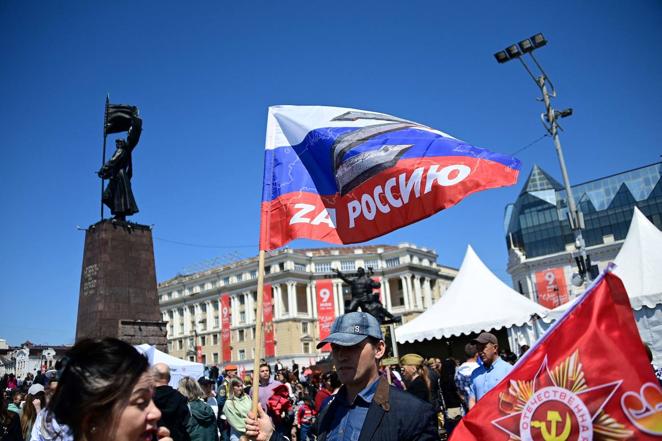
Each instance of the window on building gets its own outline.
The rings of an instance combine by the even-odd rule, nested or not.
[[[257,271],[255,270],[250,273],[250,278],[252,279],[256,279],[257,277]]]
[[[222,279],[224,287],[225,286],[230,284],[230,280],[229,276],[227,277],[225,277]]]
[[[341,271],[355,271],[356,268],[355,261],[351,260],[344,260],[346,261],[341,261]]]
[[[213,353],[212,355],[213,363],[216,364],[219,362],[219,354],[217,353]]]
[[[188,357],[190,362],[195,362],[195,357],[191,355],[191,356]]]
[[[241,329],[237,331],[238,340],[240,341],[244,341],[245,339],[245,330],[243,329]]]
[[[212,343],[214,346],[218,345],[218,334],[213,334],[212,337]]]
[[[201,346],[206,346],[206,336],[201,336],[200,338]]]
[[[181,339],[177,341],[178,349],[179,350],[183,350],[183,340]]]
[[[214,328],[218,328],[220,326],[220,322],[219,317],[215,317],[214,320]]]
[[[309,323],[307,322],[301,322],[301,330],[302,334],[308,334],[309,330]]]
[[[245,297],[244,295],[240,295],[238,296],[239,302],[240,305],[245,305]]]
[[[306,354],[310,353],[310,342],[304,342],[303,345],[303,353],[307,353]]]
[[[245,360],[246,358],[246,353],[244,349],[239,349],[238,352],[238,359],[241,360]]]
[[[315,271],[318,273],[327,273],[331,272],[331,264],[329,263],[315,263]]]
[[[239,319],[240,323],[245,323],[246,321],[246,313],[245,311],[241,311],[239,315]]]
[[[396,258],[392,258],[386,259],[385,263],[387,268],[389,268],[396,267],[400,265],[400,261],[399,257],[394,257]]]
[[[378,260],[372,259],[374,260],[369,260],[365,261],[365,269],[372,268],[376,270],[377,269],[379,269],[379,260]]]
[[[296,271],[302,272],[306,272],[306,265],[301,263],[295,262],[294,267]]]

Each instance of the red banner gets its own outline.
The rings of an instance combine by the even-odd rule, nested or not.
[[[554,268],[535,273],[536,279],[536,285],[538,296],[538,302],[543,306],[552,309],[568,302],[569,300],[566,281],[563,268]]]
[[[273,318],[273,302],[272,285],[264,285],[263,300],[263,318],[265,349],[265,357],[275,357],[275,344]]]
[[[333,284],[332,280],[318,280],[316,283],[316,297],[319,337],[320,341],[327,337],[330,333],[331,326],[335,318],[335,305],[333,293]],[[321,348],[321,352],[330,352],[330,345],[327,344]]]
[[[231,318],[230,297],[227,293],[220,297],[221,303],[221,330],[222,352],[222,363],[227,363],[231,361],[231,333],[230,328],[231,324],[230,322]]]
[[[568,441],[581,440],[610,441],[630,439],[643,440],[661,439],[662,433],[662,391],[649,362],[634,320],[628,297],[621,279],[608,272],[531,348],[508,375],[482,398],[453,431],[451,441],[476,440],[559,440]]]

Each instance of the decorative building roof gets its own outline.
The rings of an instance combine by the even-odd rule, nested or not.
[[[561,190],[563,189],[562,185],[536,164],[533,167],[531,172],[520,194],[527,193],[532,193],[544,190]]]
[[[632,209],[637,205],[658,227],[662,227],[662,163],[656,163],[572,186],[572,192],[585,220],[584,238],[588,247],[605,243],[605,237],[611,237],[611,241],[624,239],[631,219]],[[538,165],[534,166],[515,203],[506,208],[504,223],[508,247],[518,248],[527,258],[531,258],[565,251],[567,247],[574,239],[568,220],[567,194],[564,188]]]

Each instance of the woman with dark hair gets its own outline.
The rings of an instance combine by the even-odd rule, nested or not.
[[[166,428],[156,426],[162,414],[152,400],[154,387],[147,359],[128,343],[111,338],[100,340],[83,339],[66,353],[59,376],[58,386],[46,409],[35,422],[32,439],[68,439],[67,432],[72,436],[74,441],[151,441],[155,438],[165,441],[172,441]]]
[[[8,410],[8,405],[7,394],[3,393],[0,397],[0,441],[23,441],[24,439],[21,432],[20,419],[19,415],[13,412]]]
[[[444,426],[447,434],[450,436],[454,428],[459,422],[462,416],[462,402],[455,383],[456,363],[454,359],[448,358],[443,361],[440,375],[439,384],[441,393],[440,397],[444,415]]]

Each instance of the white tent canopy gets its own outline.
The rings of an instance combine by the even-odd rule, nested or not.
[[[403,343],[444,338],[503,328],[521,327],[527,324],[533,315],[543,315],[547,309],[530,300],[506,285],[487,268],[469,245],[462,264],[456,277],[441,298],[426,311],[413,320],[395,329],[396,341]]]
[[[171,379],[169,383],[173,388],[177,388],[179,382],[182,378],[187,376],[196,380],[204,375],[204,368],[203,364],[180,359],[160,351],[153,346],[146,344],[143,344],[134,346],[137,350],[146,356],[151,367],[157,363],[165,363],[170,367]]]
[[[614,260],[616,267],[613,272],[622,279],[630,298],[631,305],[634,310],[639,310],[644,307],[653,308],[662,303],[662,232],[656,228],[654,224],[647,219],[639,209],[635,207],[631,224],[621,250]]]

